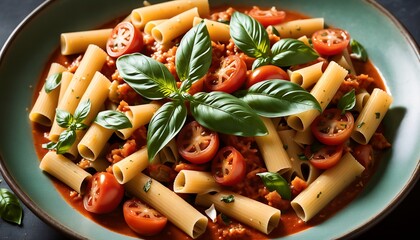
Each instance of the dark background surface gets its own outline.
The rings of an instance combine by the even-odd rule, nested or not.
[[[400,239],[406,236],[416,236],[419,232],[419,226],[417,217],[420,213],[420,183],[417,183],[405,199],[389,214],[384,219],[362,234],[356,239],[362,239],[395,238]],[[23,220],[20,226],[8,223],[0,219],[0,239],[21,240],[25,239],[32,240],[65,239],[66,237],[52,227],[45,223],[30,211],[27,207],[23,205]],[[3,46],[8,37],[21,21],[40,4],[44,1],[42,0],[0,0],[0,46]],[[420,43],[420,1],[414,0],[378,0],[378,2],[401,22],[411,34],[419,46]],[[10,188],[0,174],[0,188]]]

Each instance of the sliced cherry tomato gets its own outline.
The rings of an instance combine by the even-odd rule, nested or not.
[[[184,159],[196,164],[201,164],[210,161],[216,154],[218,150],[219,146],[219,138],[218,133],[210,130],[206,128],[201,125],[196,121],[191,121],[182,128],[177,137],[177,144],[179,153]]]
[[[311,130],[314,136],[321,142],[328,145],[336,145],[341,144],[348,140],[352,133],[354,126],[354,119],[353,115],[349,112],[342,114],[341,110],[337,108],[331,108],[325,110],[315,119],[311,125]]]
[[[274,7],[268,10],[262,10],[255,6],[249,12],[248,14],[259,22],[265,27],[267,27],[271,25],[275,25],[283,22],[287,14],[283,11],[279,11]]]
[[[107,41],[106,48],[108,55],[112,57],[117,58],[122,55],[137,52],[141,50],[143,46],[143,35],[132,23],[124,21],[118,24],[113,30],[110,36]]]
[[[312,145],[308,145],[305,149],[305,155],[306,157],[313,166],[319,169],[327,169],[332,167],[338,163],[342,156],[343,148],[343,144],[337,145],[326,145],[314,144]]]
[[[207,91],[221,91],[231,93],[237,90],[244,84],[246,77],[247,68],[246,64],[239,56],[235,55],[230,55],[223,60],[220,67],[217,72],[213,74],[209,74],[204,81],[204,85]]]
[[[244,158],[240,152],[231,146],[227,146],[220,149],[218,153],[212,162],[212,173],[215,179],[219,184],[227,186],[231,186],[236,184],[242,181],[245,176],[246,172],[246,163]]]
[[[350,35],[347,31],[337,28],[326,28],[328,29],[323,29],[313,33],[311,40],[314,48],[319,54],[324,55],[335,55],[341,53],[348,45],[350,41]]]
[[[116,179],[111,173],[105,172],[97,172],[89,180],[87,188],[88,192],[84,195],[83,200],[84,207],[87,211],[98,214],[112,212],[120,203],[124,195],[124,187],[118,183]]]
[[[139,199],[134,198],[126,201],[123,206],[123,212],[124,218],[127,224],[132,230],[141,235],[148,236],[155,235],[163,230],[167,223],[167,218],[154,209],[139,200]]]
[[[252,72],[249,76],[246,82],[246,88],[248,88],[254,84],[265,80],[274,79],[279,79],[288,80],[290,79],[288,74],[281,68],[273,65],[265,65],[260,67],[259,67],[252,71]]]

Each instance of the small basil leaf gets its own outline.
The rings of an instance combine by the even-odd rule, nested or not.
[[[251,17],[245,14],[238,12],[233,12],[230,23],[230,34],[236,46],[247,55],[255,58],[266,57],[270,55],[270,43],[269,39],[268,34],[262,25],[257,21]]]
[[[322,111],[319,103],[314,96],[298,85],[289,81],[283,80],[275,80],[273,79],[260,82],[253,85],[246,91],[241,93],[239,97],[251,107],[258,114],[265,117],[283,117],[313,109],[317,109],[318,111]]]
[[[353,88],[352,90],[343,95],[340,99],[337,106],[341,110],[343,115],[346,111],[349,111],[353,109],[356,103],[356,100],[355,91]]]
[[[76,124],[72,124],[70,127],[70,129],[77,130],[83,130],[88,128],[88,125],[87,125],[83,123],[74,123]]]
[[[173,95],[178,90],[174,76],[173,76],[165,65],[153,59],[138,53],[130,54],[124,55],[118,58],[116,64],[119,73],[127,84],[133,88],[138,93],[144,97],[153,100],[158,100]]]
[[[262,173],[257,173],[258,176],[261,177],[262,181],[269,191],[277,191],[283,199],[290,200],[291,198],[291,190],[289,186],[287,181],[278,173],[268,172],[264,172]]]
[[[184,104],[180,101],[175,101],[171,102],[168,102],[162,105],[156,112],[152,118],[148,126],[147,138],[147,142],[148,154],[149,161],[152,161],[157,153],[180,131],[185,122],[187,115],[187,109]]]
[[[176,66],[177,74],[181,81],[183,81],[182,85],[181,90],[186,91],[190,88],[192,84],[204,76],[207,72],[211,64],[212,60],[212,50],[210,37],[207,29],[205,24],[202,22],[188,31],[182,39],[176,53]]]
[[[42,148],[50,150],[54,150],[56,149],[57,143],[53,142],[50,142],[42,144]]]
[[[56,112],[56,121],[59,126],[63,128],[67,128],[68,127],[73,123],[74,119],[72,114],[68,113],[68,112],[63,110],[57,109]]]
[[[20,225],[21,223],[23,211],[19,201],[17,197],[9,190],[5,188],[1,188],[0,191],[0,215],[3,220],[14,223]]]
[[[124,113],[118,111],[112,110],[107,110],[99,112],[94,121],[96,123],[100,125],[105,128],[109,129],[118,130],[118,129],[131,128],[132,126],[131,122],[130,121]]]
[[[259,67],[261,66],[268,65],[271,63],[272,59],[269,57],[263,57],[259,58],[255,59],[255,60],[252,65],[252,70],[254,70]]]
[[[62,132],[61,133],[55,147],[56,147],[56,150],[57,154],[62,154],[67,152],[71,147],[76,140],[76,131],[71,129],[67,129]]]
[[[63,73],[55,73],[57,74],[53,74],[47,77],[44,87],[45,92],[48,93],[49,93],[55,89],[61,84],[62,74]]]
[[[205,127],[215,131],[227,134],[243,136],[261,136],[267,134],[267,130],[264,124],[259,117],[247,104],[235,97],[227,93],[214,91],[209,93],[199,92],[192,96],[190,103],[190,110],[192,115],[199,123]]]
[[[74,118],[77,123],[81,123],[88,115],[90,111],[91,105],[90,99],[87,100],[83,102],[80,102],[79,104],[75,110],[74,114]]]
[[[350,56],[353,58],[360,60],[364,62],[366,62],[368,58],[368,55],[366,49],[357,41],[353,39],[352,38],[350,42],[351,52]]]
[[[288,38],[283,38],[277,42],[272,46],[271,50],[273,54],[272,64],[282,67],[290,66],[300,64],[306,63],[314,60],[318,58],[319,56],[312,48],[306,45],[301,41],[296,39]]]
[[[228,195],[226,196],[222,196],[220,200],[226,203],[231,203],[235,201],[235,199],[233,195]]]

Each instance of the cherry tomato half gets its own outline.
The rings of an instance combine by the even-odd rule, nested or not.
[[[275,25],[280,23],[284,21],[286,14],[284,11],[279,11],[274,7],[268,10],[262,10],[255,6],[249,12],[248,14],[253,18],[259,22],[265,27],[267,27],[271,25]]]
[[[128,22],[121,22],[114,28],[110,36],[107,41],[106,48],[108,55],[112,57],[117,58],[122,55],[137,52],[141,50],[143,46],[143,35],[132,23]]]
[[[348,32],[344,30],[337,28],[326,28],[328,29],[323,29],[313,33],[311,40],[314,48],[319,54],[324,55],[335,55],[341,53],[348,45],[350,41],[350,36]]]
[[[325,110],[315,119],[311,125],[311,130],[316,139],[325,144],[330,145],[336,145],[341,144],[348,140],[352,133],[354,126],[354,119],[353,115],[349,112],[342,114],[341,110],[337,108],[331,108]]]
[[[227,146],[220,149],[218,153],[212,162],[212,173],[216,181],[220,184],[226,186],[231,186],[236,184],[242,181],[245,176],[246,172],[246,163],[241,153],[232,146]]]
[[[290,79],[288,74],[281,68],[274,65],[265,65],[259,67],[252,71],[252,72],[249,76],[246,82],[246,88],[248,88],[256,83],[266,80],[273,79],[279,79],[288,80]]]
[[[245,82],[247,69],[246,63],[237,55],[231,55],[222,60],[221,66],[215,74],[209,74],[204,81],[204,85],[207,91],[222,91],[227,93],[231,93],[239,89],[243,84]]]
[[[163,230],[167,223],[167,218],[154,209],[139,200],[139,199],[134,198],[126,201],[123,206],[123,212],[124,218],[127,224],[132,230],[141,235],[148,236],[155,235]]]
[[[179,153],[184,159],[196,164],[201,164],[210,161],[216,154],[218,150],[219,146],[219,138],[218,133],[210,130],[206,128],[201,125],[196,121],[191,121],[182,128],[178,135],[176,139]]]
[[[318,145],[318,143],[315,147],[315,145],[309,145],[305,147],[305,155],[306,157],[313,166],[319,169],[327,169],[332,167],[338,163],[342,156],[343,148],[343,144],[337,145]]]
[[[89,180],[87,188],[88,192],[84,195],[83,200],[84,207],[87,211],[98,214],[112,212],[120,203],[124,195],[124,187],[118,183],[116,179],[111,173],[105,172],[97,172]]]

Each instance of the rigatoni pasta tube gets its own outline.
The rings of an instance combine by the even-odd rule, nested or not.
[[[163,19],[167,19],[171,18],[176,15],[193,8],[197,7],[200,16],[205,17],[209,16],[210,12],[210,8],[208,0],[193,0],[195,1],[187,0],[180,0],[178,1],[169,1],[155,4],[134,9],[131,13],[131,21],[136,28],[143,29],[146,23],[152,20]]]
[[[94,44],[103,49],[107,48],[106,47],[106,43],[112,32],[112,28],[105,29],[91,30],[84,31],[70,32],[60,34],[61,54],[64,55],[69,55],[74,54],[81,53],[85,52],[87,48],[90,44]]]
[[[338,195],[364,171],[364,168],[348,151],[341,159],[337,165],[325,171],[312,183],[303,191],[291,201],[291,205],[299,218],[306,222],[307,222],[313,217]]]
[[[125,114],[130,121],[133,127],[129,128],[121,129],[116,131],[116,135],[122,139],[126,139],[130,137],[134,131],[140,127],[145,125],[149,123],[155,112],[159,109],[161,105],[159,102],[154,101],[145,104],[130,106],[126,107],[129,109],[125,112]]]
[[[78,144],[77,147],[79,154],[84,158],[91,161],[95,161],[100,155],[109,139],[116,130],[106,128],[94,122],[93,122],[88,129]]]
[[[96,71],[100,71],[107,58],[107,53],[103,50],[97,46],[91,44],[88,48],[83,57],[71,81],[57,107],[57,109],[63,110],[73,114],[75,110],[78,105],[80,100],[90,83]],[[50,133],[49,138],[52,141],[58,141],[58,135],[51,135]],[[56,121],[54,121],[52,128],[58,127]],[[61,132],[58,130],[54,130],[54,132]]]
[[[177,194],[157,181],[142,173],[138,173],[136,176],[124,185],[126,190],[132,195],[137,197],[148,204],[168,218],[168,220],[188,235],[194,239],[197,238],[204,233],[207,227],[208,218],[193,207]],[[150,188],[147,192],[142,188],[148,183],[150,183]]]
[[[33,122],[35,122],[44,126],[52,126],[55,116],[55,111],[58,104],[59,97],[60,93],[60,88],[58,87],[54,89],[47,93],[45,89],[45,84],[44,84],[29,114],[29,119]],[[50,67],[49,71],[47,75],[47,79],[56,75],[62,77],[62,72],[66,71],[67,68],[58,63],[52,63]]]
[[[91,177],[91,174],[87,172],[75,164],[74,162],[60,154],[58,154],[54,151],[49,151],[41,160],[39,167],[42,170],[57,178],[71,188],[81,194],[83,194],[86,187],[88,179]]]
[[[217,42],[228,42],[230,39],[230,28],[228,24],[223,23],[207,19],[203,19],[199,17],[195,17],[193,22],[193,26],[194,26],[198,25],[202,20],[206,26],[209,33],[210,37],[211,40]]]
[[[66,71],[62,73],[61,83],[60,84],[60,93],[58,101],[58,105],[59,103],[63,97],[66,90],[70,83],[72,79],[74,74],[68,71]]]
[[[144,147],[126,157],[113,165],[112,170],[115,177],[120,184],[123,184],[127,182],[133,178],[136,174],[142,171],[149,165],[147,148],[145,147]]]
[[[195,201],[196,204],[205,207],[209,207],[213,204],[217,210],[237,220],[242,223],[252,227],[266,234],[268,234],[277,227],[280,220],[281,214],[280,210],[255,200],[229,191],[223,191],[213,194],[209,193],[205,194],[198,194]],[[227,203],[221,200],[223,198],[231,195],[234,197],[234,201]]]
[[[353,109],[354,111],[361,112],[364,107],[366,104],[370,96],[370,92],[369,94],[366,90],[367,89],[363,89],[363,90],[356,94],[356,101],[355,105]]]
[[[293,71],[288,70],[289,78],[290,76],[290,81],[297,84],[301,86],[302,88],[307,89],[313,86],[319,79],[322,75],[323,74],[322,69],[323,62],[320,62],[315,64]]]
[[[152,20],[146,23],[145,27],[144,28],[144,32],[149,35],[152,35],[152,29],[158,25],[159,24],[167,20],[168,19],[158,19],[156,20]]]
[[[330,102],[344,80],[348,72],[348,71],[333,61],[331,61],[322,75],[310,92],[318,101],[321,106],[322,110],[324,110]],[[304,131],[313,121],[320,113],[319,111],[315,110],[309,110],[298,114],[292,115],[287,118],[287,124],[292,128],[298,131]]]
[[[273,123],[270,118],[261,117],[261,119],[268,130],[268,134],[264,136],[258,136],[254,138],[259,148],[268,171],[273,172],[278,172],[281,174],[289,170],[292,166],[288,155],[284,148],[284,146],[280,138],[277,133],[276,129]]]
[[[352,139],[361,144],[366,144],[369,142],[389,108],[389,107],[393,101],[393,97],[383,90],[375,88],[372,92],[364,107],[357,118],[355,122],[355,127],[351,137]]]
[[[185,33],[193,27],[193,23],[194,17],[199,17],[198,8],[193,8],[177,15],[156,26],[152,30],[152,35],[154,39],[158,42],[162,44],[168,43],[177,37]]]
[[[174,181],[173,186],[174,192],[179,193],[206,193],[215,191],[219,191],[221,190],[220,186],[214,179],[211,173],[202,171],[188,170],[181,170],[177,175]]]
[[[274,25],[275,29],[279,32],[281,38],[294,38],[296,39],[302,36],[310,36],[315,32],[324,28],[324,18],[311,18],[307,19],[303,19],[295,20],[283,23],[276,25]]]

